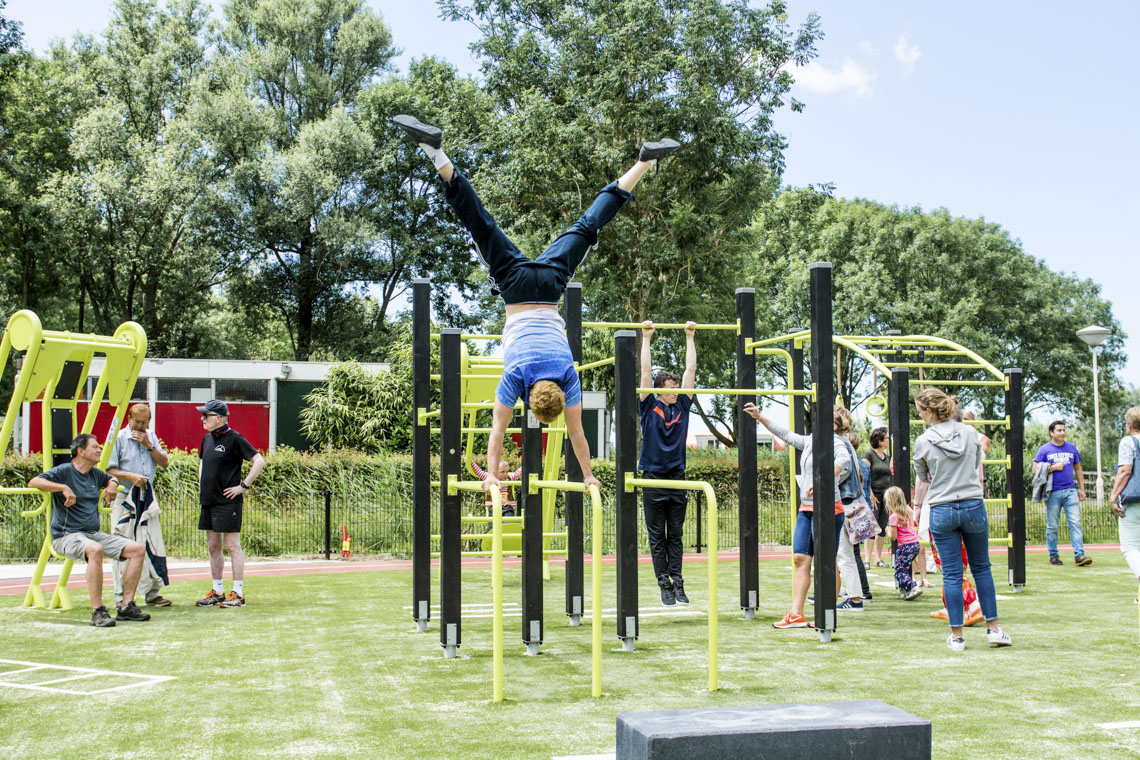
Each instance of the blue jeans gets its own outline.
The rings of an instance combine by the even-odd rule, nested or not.
[[[1058,542],[1060,511],[1064,509],[1069,529],[1071,542],[1075,557],[1079,558],[1084,555],[1083,534],[1081,523],[1081,509],[1077,491],[1074,487],[1057,491],[1052,491],[1046,500],[1046,538],[1048,550],[1050,557],[1059,557]]]
[[[493,292],[499,292],[506,304],[538,303],[557,304],[575,270],[585,259],[589,249],[597,244],[597,234],[632,196],[612,182],[603,189],[583,216],[561,235],[535,260],[528,259],[503,232],[483,206],[478,196],[464,175],[456,169],[450,182],[445,183],[445,200],[454,210],[469,234],[472,247],[489,269]]]
[[[808,556],[814,556],[813,517],[813,512],[799,511],[797,515],[793,535],[793,553]],[[838,553],[841,532],[843,529],[845,515],[841,513],[834,516],[835,547]],[[830,502],[819,507],[830,511],[834,508]]]
[[[983,615],[987,621],[997,618],[996,592],[991,572],[989,553],[988,518],[982,498],[932,505],[930,512],[930,531],[942,563],[943,584],[950,627],[961,627],[964,621],[962,546],[964,546]]]

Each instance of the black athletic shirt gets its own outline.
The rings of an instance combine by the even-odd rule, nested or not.
[[[883,459],[873,450],[868,450],[863,458],[868,460],[871,466],[870,473],[870,486],[872,491],[878,495],[884,493],[891,485],[892,476],[891,471],[891,458],[888,453]]]
[[[241,470],[243,461],[252,459],[258,452],[241,434],[231,428],[227,429],[219,435],[208,431],[203,438],[199,452],[202,466],[200,482],[200,504],[205,506],[210,505],[242,505],[242,494],[233,499],[226,498],[223,489],[239,485],[241,481]]]

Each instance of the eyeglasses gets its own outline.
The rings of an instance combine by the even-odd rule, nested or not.
[[[202,419],[206,419],[212,417],[218,417],[222,416],[216,413],[204,413],[201,415]]]

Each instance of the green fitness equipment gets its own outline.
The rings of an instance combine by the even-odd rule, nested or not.
[[[69,443],[78,433],[91,433],[101,404],[106,399],[114,411],[108,439],[98,466],[104,469],[111,453],[111,446],[124,418],[146,353],[147,341],[143,328],[134,322],[125,322],[110,336],[44,330],[37,315],[28,310],[20,310],[10,317],[0,342],[0,377],[6,367],[9,355],[22,351],[24,355],[0,432],[0,456],[8,446],[22,404],[42,397],[42,463],[45,471],[58,464],[70,461]],[[23,602],[24,607],[71,610],[72,604],[66,587],[74,561],[53,551],[50,527],[53,506],[51,494],[28,488],[0,488],[0,494],[42,495],[39,508],[20,512],[25,517],[44,516],[45,535],[33,575]],[[77,410],[95,354],[105,355],[104,367],[92,395],[82,426],[78,426]],[[64,560],[52,599],[46,605],[40,582],[51,557]],[[106,507],[100,506],[100,512],[110,512]]]

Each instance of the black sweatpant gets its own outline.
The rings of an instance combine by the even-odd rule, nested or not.
[[[687,510],[687,491],[642,487],[643,508],[655,575],[660,583],[671,579],[682,579],[683,544],[682,540],[683,528]],[[683,480],[685,472],[683,467],[664,472],[643,472],[641,477],[670,480]]]

